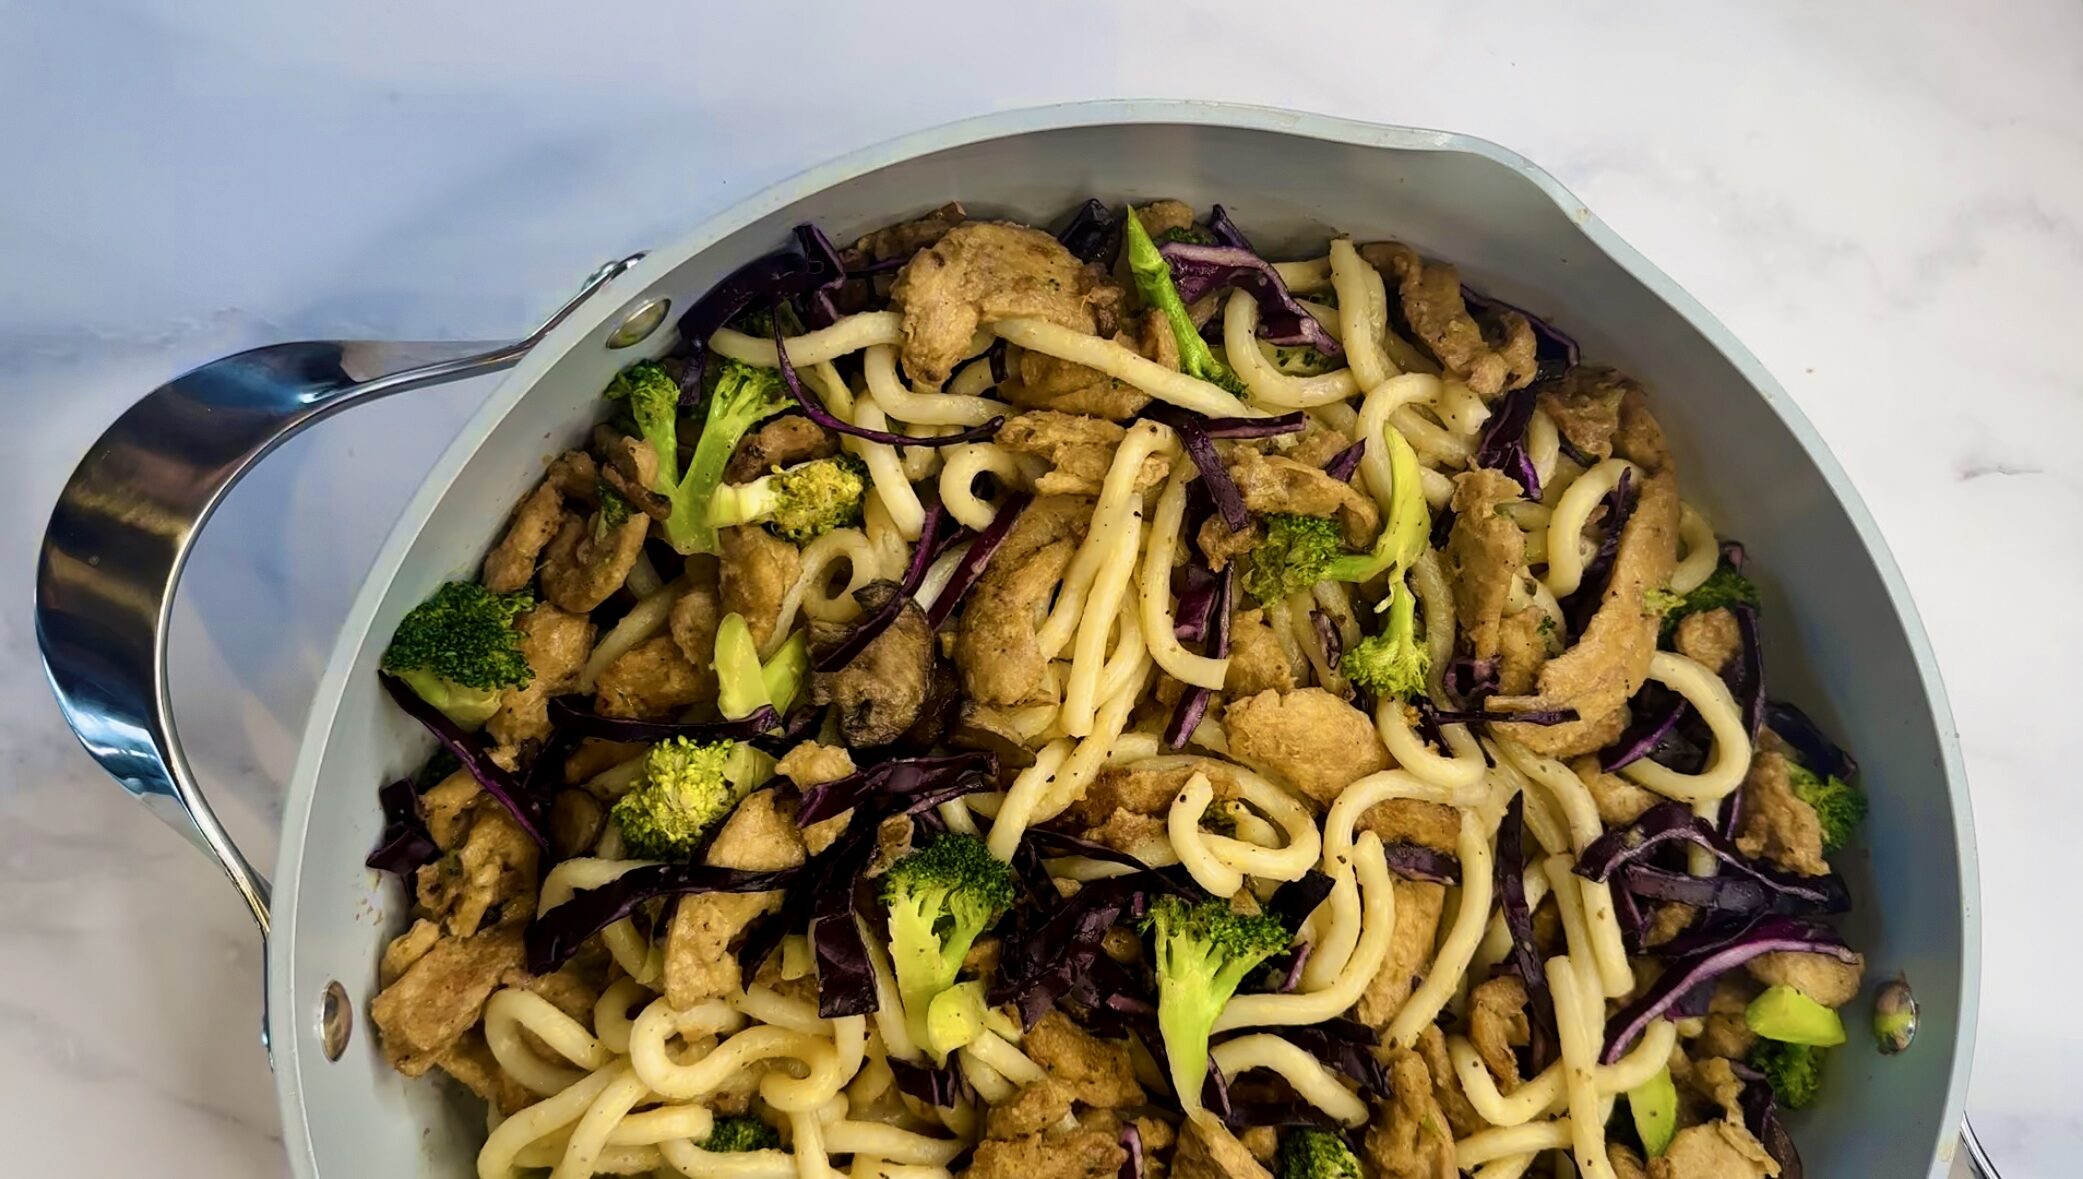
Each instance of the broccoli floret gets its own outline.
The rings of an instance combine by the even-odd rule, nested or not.
[[[620,371],[602,394],[608,399],[625,402],[640,434],[651,447],[657,460],[658,472],[652,489],[668,495],[679,481],[677,432],[680,392],[677,382],[655,361],[640,361]]]
[[[746,334],[761,338],[769,338],[773,335],[775,324],[775,310],[772,306],[758,309],[744,311],[729,323],[732,328]]]
[[[497,711],[504,689],[526,687],[534,673],[522,652],[514,618],[534,605],[529,593],[496,594],[475,583],[449,582],[406,615],[397,628],[381,662],[382,669],[404,681],[413,691],[464,729],[478,729]]]
[[[682,736],[661,742],[648,751],[637,783],[617,801],[611,811],[633,858],[682,862],[691,860],[706,832],[726,816],[763,775],[763,755],[751,747],[730,741],[699,743]]]
[[[1387,623],[1381,633],[1366,637],[1345,652],[1339,666],[1347,678],[1380,699],[1412,700],[1425,694],[1430,663],[1429,652],[1415,631],[1415,598],[1399,572],[1391,586]]]
[[[868,482],[866,465],[854,455],[841,455],[803,463],[738,485],[721,485],[715,489],[707,510],[706,521],[712,528],[763,521],[773,533],[800,546],[835,528],[851,526],[860,523]]]
[[[1683,618],[1689,615],[1737,605],[1759,606],[1760,596],[1755,585],[1729,565],[1721,564],[1703,583],[1686,594],[1677,595],[1668,590],[1652,590],[1646,596],[1646,607],[1662,614],[1662,634],[1668,637]]]
[[[1763,1074],[1778,1104],[1789,1109],[1803,1109],[1815,1100],[1820,1087],[1822,1062],[1826,1049],[1809,1045],[1784,1043],[1761,1038],[1750,1054],[1749,1063]]]
[[[1789,760],[1789,779],[1794,794],[1814,810],[1820,822],[1824,852],[1829,855],[1844,847],[1867,814],[1868,804],[1863,792],[1834,775],[1824,778],[1796,762]]]
[[[1246,392],[1243,383],[1229,367],[1216,357],[1200,334],[1171,277],[1170,267],[1130,206],[1124,220],[1126,254],[1131,274],[1144,304],[1158,310],[1166,317],[1178,349],[1181,371],[1241,396]]]
[[[960,966],[976,939],[1009,908],[1015,895],[1011,867],[993,856],[983,841],[971,835],[942,834],[893,864],[883,878],[880,897],[889,910],[890,953],[909,1030],[917,1044],[931,1045],[926,1018],[933,1000],[955,983]]]
[[[1152,932],[1153,954],[1159,986],[1158,1020],[1177,1100],[1188,1115],[1198,1117],[1202,1109],[1201,1093],[1208,1067],[1209,1038],[1215,1021],[1241,981],[1270,956],[1287,948],[1293,935],[1276,917],[1237,913],[1221,899],[1192,903],[1168,894],[1153,903],[1142,927]]]
[[[1325,518],[1279,513],[1262,516],[1265,538],[1251,553],[1242,577],[1245,590],[1261,603],[1272,603],[1325,580],[1329,566],[1343,554],[1338,526]]]
[[[715,1119],[711,1133],[696,1145],[707,1152],[743,1152],[776,1149],[780,1146],[778,1131],[757,1118],[750,1116],[726,1116]]]
[[[1373,549],[1365,553],[1345,553],[1337,526],[1328,519],[1277,513],[1264,516],[1265,541],[1253,551],[1243,578],[1246,590],[1264,604],[1326,580],[1364,582],[1391,571],[1399,575],[1422,555],[1429,541],[1430,517],[1422,492],[1418,459],[1406,439],[1392,427],[1383,428],[1389,453],[1392,484],[1388,517]]]
[[[1160,232],[1155,238],[1156,243],[1161,244],[1176,242],[1200,245],[1216,245],[1216,239],[1210,231],[1198,225],[1190,224],[1186,226],[1176,226]]]
[[[756,367],[726,358],[710,357],[717,374],[697,443],[687,467],[670,485],[659,488],[670,500],[671,512],[664,526],[665,537],[680,554],[719,552],[715,527],[708,522],[710,501],[721,484],[725,467],[740,438],[759,422],[793,404],[777,369]],[[677,461],[667,462],[667,449],[677,453],[676,436],[668,440],[650,439],[660,458],[660,471],[678,470]]]
[[[1361,1179],[1362,1173],[1358,1160],[1342,1136],[1329,1130],[1304,1127],[1289,1130],[1281,1139],[1277,1159],[1277,1179]]]

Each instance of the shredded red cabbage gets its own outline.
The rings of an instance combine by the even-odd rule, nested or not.
[[[1240,228],[1236,226],[1223,205],[1215,203],[1205,224],[1208,231],[1219,245],[1240,249],[1256,254],[1255,250]]]
[[[423,865],[438,857],[439,851],[426,830],[417,790],[410,779],[399,779],[379,788],[379,800],[385,819],[385,826],[377,848],[364,860],[367,867],[409,879]]]
[[[1599,1059],[1602,1064],[1614,1064],[1638,1039],[1648,1024],[1671,1009],[1682,997],[1762,954],[1782,951],[1824,953],[1850,964],[1858,958],[1832,929],[1818,922],[1769,914],[1756,920],[1741,935],[1717,949],[1673,962],[1641,996],[1613,1016],[1607,1025],[1605,1046]]]
[[[860,806],[871,805],[877,812],[911,813],[925,808],[919,800],[930,798],[929,806],[961,795],[995,787],[997,760],[995,755],[980,750],[930,757],[896,758],[880,762],[841,778],[805,789],[797,817],[799,825],[807,826]]]
[[[904,1060],[890,1054],[886,1057],[898,1090],[928,1105],[939,1108],[952,1108],[962,1100],[966,1085],[957,1062],[951,1059],[944,1065],[937,1068]]]
[[[1765,707],[1766,724],[1794,749],[1801,764],[1814,773],[1850,781],[1858,774],[1858,764],[1851,754],[1828,737],[1801,708],[1789,702],[1772,699]]]
[[[1334,668],[1338,667],[1343,654],[1343,639],[1335,623],[1325,612],[1312,610],[1310,616],[1313,633],[1326,660],[1326,666]]]
[[[811,654],[813,668],[820,672],[832,672],[845,667],[896,621],[917,590],[933,560],[959,536],[952,519],[936,495],[929,495],[928,510],[897,593],[888,596],[878,608],[862,616],[844,639],[828,648],[814,649]]]
[[[577,890],[568,901],[536,916],[524,933],[529,971],[538,975],[554,971],[590,937],[629,914],[644,901],[660,896],[694,893],[751,893],[783,889],[802,877],[807,866],[768,871],[752,871],[697,864],[650,864],[635,868],[598,887]]]
[[[1842,878],[1834,874],[1812,877],[1776,871],[1750,860],[1682,803],[1668,802],[1652,807],[1629,826],[1608,831],[1584,849],[1575,866],[1574,873],[1597,882],[1607,882],[1624,869],[1642,866],[1659,847],[1683,841],[1704,848],[1731,870],[1711,879],[1723,882],[1727,901],[1706,907],[1737,907],[1748,892],[1729,882],[1745,877],[1772,895],[1772,905],[1794,913],[1837,913],[1849,910],[1849,896]],[[1675,888],[1643,877],[1647,888]],[[1660,896],[1656,899],[1688,899],[1675,896]]]
[[[1746,603],[1738,603],[1730,607],[1736,622],[1741,643],[1738,654],[1722,674],[1744,718],[1747,732],[1754,742],[1759,737],[1764,723],[1766,706],[1764,658],[1757,609]]]
[[[681,384],[683,405],[691,405],[699,398],[709,339],[717,331],[750,307],[771,305],[783,299],[810,295],[843,276],[835,255],[819,256],[814,243],[823,236],[812,225],[797,228],[797,241],[810,247],[809,255],[783,249],[749,261],[723,278],[695,301],[680,318],[678,352],[689,360]]]
[[[1176,428],[1176,419],[1189,418],[1211,439],[1259,439],[1301,432],[1307,428],[1306,416],[1300,411],[1265,417],[1208,417],[1163,402],[1152,402],[1140,416],[1162,421]]]
[[[1008,494],[990,524],[971,545],[954,573],[925,613],[928,627],[937,631],[953,613],[962,598],[986,570],[989,562],[1031,500],[1029,493],[1016,491]]]
[[[1139,1127],[1132,1121],[1125,1121],[1121,1127],[1118,1140],[1125,1153],[1125,1158],[1117,1172],[1117,1179],[1142,1179],[1145,1165],[1144,1146]]]
[[[992,437],[1004,423],[1003,416],[995,417],[980,425],[954,433],[922,437],[914,437],[857,426],[834,415],[800,378],[788,357],[780,322],[777,318],[772,337],[776,348],[778,368],[785,386],[800,405],[805,415],[818,424],[834,432],[878,443],[901,447],[939,448],[978,441]]]
[[[1544,319],[1514,305],[1484,295],[1464,285],[1460,292],[1470,312],[1482,314],[1500,310],[1509,310],[1526,317],[1536,337],[1537,382],[1558,378],[1579,363],[1580,350],[1576,341]]]
[[[1349,482],[1357,470],[1364,452],[1364,442],[1355,442],[1332,457],[1325,465],[1324,471],[1332,477],[1342,482]]]
[[[1110,267],[1119,242],[1119,227],[1111,210],[1097,198],[1088,198],[1073,215],[1068,225],[1057,236],[1060,243],[1080,261],[1089,263],[1105,261]]]
[[[1241,533],[1249,526],[1250,517],[1243,498],[1222,461],[1204,424],[1207,419],[1175,407],[1154,405],[1145,411],[1146,415],[1173,428],[1198,471],[1202,483],[1231,531]]]
[[[1174,577],[1177,602],[1175,613],[1175,636],[1182,642],[1198,642],[1204,640],[1210,623],[1219,580],[1217,576],[1203,565],[1191,563],[1179,568]]]
[[[1739,1099],[1747,1126],[1780,1168],[1779,1179],[1804,1179],[1805,1172],[1799,1153],[1791,1136],[1780,1121],[1772,1092],[1763,1075],[1742,1062],[1731,1062],[1732,1070],[1746,1083]]]
[[[1230,652],[1231,607],[1236,565],[1230,563],[1219,575],[1204,652],[1212,658],[1225,658]],[[1181,698],[1165,729],[1164,738],[1167,748],[1175,750],[1183,747],[1204,716],[1212,698],[1212,691],[1206,687],[1190,686]]]
[[[1343,356],[1342,348],[1334,336],[1298,304],[1270,263],[1244,247],[1229,245],[1201,245],[1189,242],[1166,242],[1160,247],[1182,300],[1190,304],[1215,291],[1234,286],[1245,290],[1260,307],[1259,333],[1275,345],[1311,347],[1326,357]]]
[[[1654,681],[1647,681],[1630,703],[1631,719],[1627,728],[1617,740],[1598,754],[1602,772],[1613,773],[1651,754],[1669,738],[1690,706],[1683,696]]]
[[[799,245],[813,267],[827,271],[829,276],[803,296],[805,319],[813,329],[828,326],[841,316],[833,299],[849,276],[843,265],[838,252],[824,232],[812,222],[796,226],[793,232]]]
[[[1480,432],[1473,460],[1476,466],[1497,470],[1519,482],[1528,500],[1538,500],[1541,493],[1540,477],[1527,445],[1527,434],[1535,411],[1537,392],[1531,386],[1506,393]]]
[[[392,699],[404,711],[422,724],[488,794],[504,808],[527,835],[540,846],[547,848],[539,802],[526,792],[516,777],[491,759],[489,750],[478,735],[466,732],[397,677],[379,671],[381,682]]]
[[[1288,929],[1299,929],[1306,920],[1323,902],[1333,890],[1334,880],[1325,873],[1312,869],[1298,879],[1282,883],[1265,903],[1264,912],[1279,919]]]
[[[1457,857],[1426,846],[1404,841],[1394,841],[1383,845],[1388,868],[1403,878],[1443,884],[1458,884],[1461,879],[1461,868]]]

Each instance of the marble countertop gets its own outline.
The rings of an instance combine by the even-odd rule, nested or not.
[[[2083,652],[2083,615],[2056,596],[2083,581],[2083,550],[2067,541],[2083,511],[2083,375],[2066,357],[2083,307],[2083,8],[2058,0],[1990,6],[1968,21],[1936,0],[1723,6],[1453,4],[1422,14],[1363,2],[1313,4],[1299,21],[1263,4],[1206,4],[1192,18],[1095,4],[1031,5],[1016,28],[982,7],[741,5],[726,28],[677,3],[215,4],[0,1],[0,145],[14,162],[0,195],[0,392],[11,417],[0,450],[16,509],[0,521],[0,865],[0,1133],[17,1173],[279,1175],[279,1126],[260,1047],[260,941],[218,871],[112,787],[63,730],[37,666],[26,600],[45,509],[82,448],[134,396],[192,364],[241,348],[294,337],[506,337],[556,302],[598,261],[659,242],[763,184],[854,146],[978,111],[1122,94],[1221,98],[1470,132],[1513,147],[1546,167],[1732,328],[1784,382],[1859,485],[1909,578],[1947,678],[1973,781],[1983,852],[1985,1004],[1971,1111],[2011,1176],[2059,1174],[2083,1151],[2083,1030],[2047,1019],[2032,979],[2083,971],[2073,938],[2045,935],[2046,883],[2079,817],[2058,669]],[[272,860],[274,823],[313,681],[375,547],[423,468],[483,394],[459,385],[359,410],[292,443],[235,495],[206,540],[179,607],[178,713],[198,770],[259,863]]]

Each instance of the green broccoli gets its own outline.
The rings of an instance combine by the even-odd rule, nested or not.
[[[1667,638],[1683,618],[1689,615],[1739,605],[1757,607],[1760,603],[1760,596],[1756,586],[1731,566],[1723,563],[1702,584],[1685,594],[1678,595],[1667,589],[1652,590],[1646,596],[1646,608],[1663,616],[1661,634]]]
[[[1264,516],[1265,540],[1252,553],[1244,577],[1244,588],[1261,602],[1270,602],[1323,581],[1365,582],[1386,573],[1406,571],[1423,553],[1429,541],[1430,515],[1423,496],[1418,458],[1406,439],[1392,427],[1383,427],[1389,453],[1392,484],[1388,517],[1372,550],[1361,554],[1344,551],[1337,526],[1329,519],[1276,513]],[[1380,609],[1391,606],[1386,599]]]
[[[1789,758],[1788,765],[1790,782],[1794,795],[1815,810],[1821,826],[1824,853],[1831,854],[1845,846],[1867,814],[1868,804],[1863,792],[1834,775],[1824,778]]]
[[[1388,619],[1381,633],[1365,637],[1344,653],[1339,666],[1347,678],[1380,699],[1411,700],[1426,694],[1430,654],[1415,630],[1415,598],[1400,572],[1390,586]]]
[[[1242,575],[1244,589],[1261,603],[1272,603],[1325,580],[1329,566],[1344,553],[1337,525],[1329,519],[1276,512],[1262,517],[1265,537],[1252,551]]]
[[[1277,1179],[1361,1179],[1362,1170],[1355,1155],[1342,1136],[1333,1131],[1309,1127],[1289,1129],[1280,1141],[1277,1159]]]
[[[963,961],[975,941],[1009,908],[1015,895],[1011,866],[993,856],[983,841],[972,835],[941,834],[892,865],[881,881],[881,899],[889,910],[890,953],[907,1022],[914,1041],[931,1047],[927,1016],[933,1000],[953,985]],[[944,1055],[936,1053],[936,1063],[944,1062]]]
[[[1293,935],[1276,917],[1237,913],[1222,899],[1192,903],[1168,894],[1153,903],[1142,927],[1152,932],[1153,954],[1159,987],[1158,1019],[1176,1098],[1189,1117],[1198,1117],[1203,1108],[1201,1096],[1209,1061],[1209,1039],[1213,1025],[1239,984],[1268,957],[1289,947]]]
[[[1809,1045],[1784,1043],[1761,1038],[1750,1054],[1749,1063],[1764,1075],[1778,1104],[1789,1109],[1803,1109],[1814,1101],[1820,1086],[1822,1062],[1827,1049]]]
[[[1238,395],[1247,392],[1240,378],[1213,353],[1201,336],[1171,277],[1169,265],[1139,220],[1133,207],[1128,207],[1124,221],[1126,251],[1130,272],[1145,305],[1158,310],[1166,317],[1178,348],[1181,371]]]
[[[498,710],[504,689],[526,687],[534,673],[520,647],[521,636],[513,620],[535,604],[529,593],[496,594],[473,582],[448,582],[404,617],[381,660],[382,670],[401,679],[421,697],[466,730],[479,728]]]
[[[650,445],[657,460],[658,472],[652,489],[668,496],[679,482],[677,435],[680,391],[677,383],[657,361],[638,362],[622,370],[609,384],[603,394],[606,399],[625,402],[642,438]]]
[[[766,757],[754,748],[729,740],[703,744],[681,736],[660,742],[647,752],[641,774],[635,785],[613,804],[612,812],[631,855],[638,859],[684,862],[691,861],[705,833],[728,814],[766,775]]]
[[[772,532],[796,544],[803,544],[833,529],[860,523],[868,484],[866,464],[854,456],[845,454],[807,462],[763,476],[745,484],[717,486],[707,508],[706,523],[712,528],[763,521]]]
[[[1198,225],[1189,224],[1185,226],[1177,226],[1169,228],[1156,235],[1155,242],[1159,244],[1178,242],[1200,245],[1215,245],[1216,240],[1212,232]]]
[[[658,470],[653,489],[668,498],[671,509],[663,534],[678,552],[686,554],[719,552],[715,526],[708,522],[710,502],[722,481],[725,466],[740,439],[756,424],[793,404],[777,369],[750,366],[730,358],[710,357],[714,381],[707,398],[707,411],[692,456],[684,471],[679,464],[678,387],[658,364],[642,361],[617,375],[603,395],[627,403],[638,430],[655,454]]]
[[[710,1134],[696,1145],[707,1152],[743,1152],[776,1149],[781,1145],[777,1130],[757,1118],[749,1115],[719,1117],[715,1119]]]

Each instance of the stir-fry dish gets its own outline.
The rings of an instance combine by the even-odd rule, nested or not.
[[[1204,218],[1174,200],[1115,210],[1091,201],[1058,233],[942,208],[836,247],[812,225],[691,303],[669,350],[614,375],[590,438],[547,463],[475,573],[440,587],[396,626],[382,682],[441,749],[424,769],[381,790],[387,825],[370,866],[398,874],[412,895],[411,925],[383,953],[371,1015],[397,1071],[446,1073],[489,1107],[478,1175],[680,1174],[697,1179],[1361,1179],[1544,1176],[1740,1179],[1801,1174],[1780,1110],[1808,1106],[1851,1047],[1840,1010],[1860,992],[1863,961],[1826,922],[1850,903],[1831,861],[1865,812],[1853,759],[1768,688],[1745,553],[1682,498],[1678,468],[1644,389],[1541,319],[1463,286],[1456,268],[1403,244],[1334,238],[1298,262],[1262,257],[1219,205]],[[1908,1042],[1907,994],[1881,1005],[1880,1050]]]

